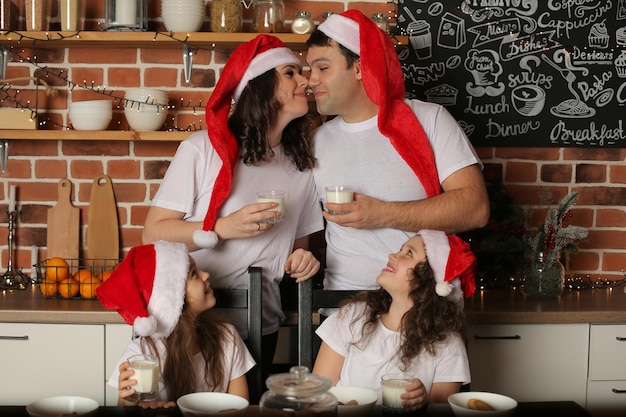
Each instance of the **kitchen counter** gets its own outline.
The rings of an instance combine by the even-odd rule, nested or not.
[[[471,298],[465,300],[465,310],[467,319],[470,324],[537,324],[560,323],[626,323],[626,294],[623,287],[608,289],[565,290],[559,298],[528,298],[518,289],[505,288],[501,289],[478,290]]]
[[[0,295],[1,299],[0,306],[0,322],[47,323],[101,324],[120,323],[125,323],[117,312],[105,309],[97,299],[67,299],[45,298],[36,286],[30,286],[24,290],[1,291]]]
[[[626,294],[621,287],[614,289],[591,289],[576,291],[565,291],[559,299],[531,298],[525,297],[519,289],[497,289],[479,290],[470,298],[465,300],[465,310],[468,321],[472,324],[535,324],[558,323],[626,323]],[[36,287],[30,287],[25,290],[4,291],[0,296],[0,322],[67,323],[125,323],[115,311],[109,311],[102,307],[98,300],[93,300],[44,298]]]

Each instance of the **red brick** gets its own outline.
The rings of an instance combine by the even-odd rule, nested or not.
[[[120,230],[120,234],[121,246],[129,248],[135,246],[141,245],[142,243],[141,237],[143,228],[124,228]]]
[[[71,78],[73,82],[81,86],[85,86],[89,88],[93,88],[102,87],[104,84],[104,73],[103,68],[92,67],[86,68],[73,68]],[[92,100],[97,98],[80,98],[80,94],[86,94],[89,90],[85,92],[83,88],[78,88],[74,91],[79,97],[74,98],[76,101],[85,100]],[[99,100],[106,97],[100,96]],[[92,95],[97,93],[91,91]]]
[[[130,221],[130,225],[141,226],[143,227],[150,206],[146,205],[139,206],[131,206]]]
[[[67,161],[57,159],[53,160],[47,159],[39,159],[35,161],[35,178],[63,178],[67,176]]]
[[[529,147],[527,148],[505,147],[503,148],[495,148],[495,155],[497,158],[512,159],[526,159],[538,161],[543,161],[558,160],[559,158],[560,152],[558,148],[535,148]]]
[[[101,156],[105,155],[110,156],[129,156],[129,143],[124,141],[96,141],[82,140],[80,141],[64,141],[62,147],[63,153],[67,156]]]
[[[172,157],[176,151],[179,145],[179,142],[163,142],[152,141],[148,142],[134,142],[133,152],[135,156],[144,157]]]
[[[569,266],[570,270],[580,270],[593,271],[598,269],[600,264],[600,258],[597,253],[591,252],[580,251],[579,253],[569,255]]]
[[[626,166],[622,165],[616,166],[618,165],[609,165],[609,174],[610,182],[614,184],[626,184]]]
[[[623,161],[626,157],[626,149],[620,149],[616,148],[606,149],[584,148],[563,148],[563,160],[570,160],[579,161],[583,160],[604,161]]]
[[[114,179],[140,179],[140,174],[141,174],[139,161],[123,160],[111,160],[106,163],[107,168],[107,172],[110,177]]]
[[[581,164],[576,164],[576,183],[602,183],[606,182],[606,173],[607,169],[606,165],[594,164]]]
[[[177,79],[178,69],[160,68],[146,68],[144,74],[144,85],[147,87],[177,87]]]
[[[537,163],[521,162],[507,162],[506,168],[505,181],[510,182],[536,182],[537,176]]]
[[[30,161],[12,158],[10,154],[5,167],[6,172],[2,175],[9,178],[18,178],[29,179],[31,176],[31,165]]]
[[[541,168],[541,172],[540,177],[542,181],[552,183],[567,183],[571,182],[572,178],[572,172],[573,170],[571,165],[559,164],[544,164]]]
[[[622,271],[626,269],[626,257],[623,253],[609,252],[605,252],[602,257],[602,271]]]
[[[140,69],[136,68],[113,67],[108,69],[107,73],[109,84],[111,88],[126,87],[137,87],[140,83],[141,77],[141,73]],[[120,92],[116,94],[123,98],[124,92]]]
[[[91,179],[95,177],[103,174],[103,165],[101,161],[85,160],[76,160],[71,162],[70,167],[70,175],[74,178]]]
[[[99,48],[99,49],[75,47],[69,49],[68,62],[73,63],[96,64],[137,64],[137,48]]]
[[[617,228],[622,227],[626,227],[626,212],[622,209],[599,208],[595,210],[596,212],[596,227],[613,227]]]
[[[599,249],[622,250],[626,249],[626,232],[614,230],[589,230],[589,237],[579,245],[581,248],[599,250]]]

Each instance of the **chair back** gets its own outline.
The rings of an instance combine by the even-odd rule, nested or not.
[[[247,373],[247,377],[250,399],[250,404],[258,404],[261,395],[264,391],[264,382],[262,379],[261,365],[262,361],[262,325],[261,321],[262,313],[262,267],[250,266],[248,269],[249,281],[247,289],[214,289],[214,293],[216,298],[216,307],[221,308],[242,308],[247,309],[247,323],[248,337],[246,344],[257,365]]]
[[[358,290],[326,290],[313,287],[313,278],[302,282],[298,286],[298,362],[300,366],[305,366],[311,371],[321,342],[314,332],[313,315],[316,310],[322,308],[337,308],[342,301],[352,297],[358,293]]]

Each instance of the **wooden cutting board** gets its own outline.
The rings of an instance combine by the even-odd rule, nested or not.
[[[87,234],[87,252],[88,256],[87,264],[93,266],[106,265],[110,265],[110,262],[104,262],[103,259],[119,259],[120,254],[119,245],[119,227],[116,203],[111,178],[105,174],[97,177],[93,180],[90,199]]]
[[[65,259],[77,259],[79,256],[79,241],[80,231],[79,227],[80,217],[80,209],[72,205],[71,201],[72,183],[67,179],[61,179],[58,184],[58,201],[56,206],[49,208],[47,214],[47,258],[57,257],[61,257]]]

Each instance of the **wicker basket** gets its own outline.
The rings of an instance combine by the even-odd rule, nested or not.
[[[95,291],[102,281],[107,279],[110,274],[121,261],[118,259],[75,259],[65,259],[68,266],[62,266],[52,265],[51,258],[34,265],[37,275],[37,283],[42,294],[46,298],[81,299],[96,299],[96,295]]]

